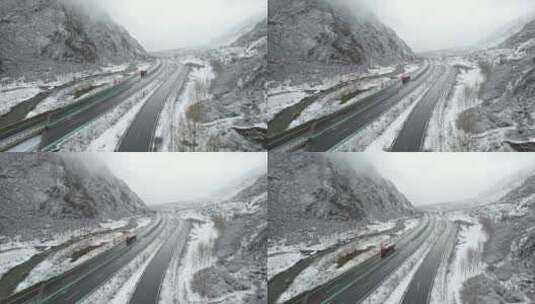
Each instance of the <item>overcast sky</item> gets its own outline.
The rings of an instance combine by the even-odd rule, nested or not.
[[[383,22],[395,29],[399,36],[403,39],[416,51],[421,51],[459,47],[469,45],[496,31],[499,27],[535,9],[535,0],[529,0],[397,0],[362,0],[368,3]]]
[[[535,167],[535,154],[531,153],[524,154],[520,153],[354,153],[345,155],[357,167],[361,167],[362,163],[371,162],[382,176],[392,181],[401,192],[415,205],[425,205],[473,198],[478,194],[485,192],[505,178],[511,177],[526,167]]]
[[[91,153],[89,157],[95,157],[104,161],[115,175],[123,180],[149,205],[179,201],[193,200],[206,197],[236,182],[236,180],[248,175],[250,171],[256,168],[267,170],[267,155],[263,153]]]
[[[116,22],[122,25],[147,49],[151,51],[181,48],[197,47],[209,42],[244,22],[256,16],[260,18],[267,16],[267,0],[152,0],[148,1],[130,0],[93,0],[100,4],[113,18]]]

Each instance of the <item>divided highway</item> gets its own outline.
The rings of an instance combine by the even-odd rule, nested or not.
[[[440,76],[430,89],[412,110],[392,146],[390,151],[397,152],[417,152],[423,150],[428,125],[434,110],[438,102],[448,94],[452,84],[455,80],[456,75],[453,69],[447,65],[441,65],[439,68],[439,74]]]
[[[41,149],[46,148],[52,145],[63,137],[107,111],[142,89],[152,81],[163,71],[163,64],[159,61],[156,66],[150,69],[148,77],[140,80],[138,75],[131,76],[121,83],[115,86],[111,87],[68,106],[24,120],[15,123],[8,126],[3,126],[0,130],[0,141],[11,141],[16,144],[22,139],[42,133],[46,134],[44,141],[40,146]]]
[[[39,283],[20,292],[13,295],[6,299],[2,299],[1,304],[42,303],[46,304],[59,303],[74,303],[84,298],[134,258],[159,236],[163,232],[168,221],[167,216],[157,222],[151,225],[138,234],[138,240],[128,247],[124,242],[76,267],[59,276],[53,278],[45,282]]]
[[[160,290],[167,270],[173,256],[180,256],[186,244],[191,226],[191,221],[180,221],[174,231],[159,250],[147,267],[142,275],[130,300],[129,304],[157,304],[159,300]]]
[[[456,228],[449,220],[443,220],[445,227],[438,241],[434,245],[421,264],[412,279],[403,299],[403,304],[428,303],[431,293],[435,276],[442,261],[447,260],[447,259],[456,240]]]
[[[384,89],[338,111],[324,117],[310,121],[299,126],[285,131],[272,137],[267,138],[267,142],[266,147],[271,150],[283,148],[287,145],[300,139],[306,140],[304,150],[310,151],[321,152],[327,151],[335,146],[371,122],[411,93],[433,75],[435,70],[435,64],[431,62],[426,62],[424,67],[413,75],[413,80],[406,85],[402,85],[400,81],[394,80]]]
[[[380,258],[378,254],[349,270],[343,274],[327,283],[313,290],[300,295],[287,302],[287,303],[312,304],[339,303],[358,303],[363,300],[381,284],[386,277],[390,274],[418,249],[421,244],[433,233],[436,227],[436,218],[430,217],[416,229],[404,236],[402,240],[396,244],[397,249],[391,254],[384,258]]]
[[[67,137],[95,119],[99,117],[120,104],[135,94],[143,90],[149,84],[159,78],[165,77],[166,73],[172,68],[168,61],[164,61],[161,67],[155,71],[151,73],[144,79],[140,81],[133,81],[124,83],[116,87],[105,94],[99,96],[94,100],[86,101],[84,106],[66,114],[62,113],[51,116],[44,132],[41,144],[41,150],[54,150],[56,145]]]
[[[406,125],[407,130],[403,131],[399,140],[399,144],[394,145],[393,149],[403,149],[403,145],[417,146],[416,150],[420,149],[421,143],[425,137],[427,126],[436,105],[442,96],[446,93],[453,82],[455,75],[451,67],[435,61],[431,61],[413,75],[412,81],[404,85],[400,81],[394,80],[386,88],[332,114],[308,122],[296,127],[267,138],[266,148],[270,150],[300,149],[313,152],[324,152],[334,149],[347,139],[378,119],[382,115],[410,95],[418,88],[429,82],[433,84],[431,88],[415,108]]]
[[[130,126],[128,130],[122,139],[118,149],[119,152],[149,152],[153,150],[154,135],[157,127],[160,114],[166,102],[170,97],[175,96],[179,89],[183,87],[189,72],[189,67],[182,65],[177,66],[173,64],[174,73],[168,78],[167,82],[158,89],[145,103]]]

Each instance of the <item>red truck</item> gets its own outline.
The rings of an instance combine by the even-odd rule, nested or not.
[[[395,250],[395,245],[393,244],[386,244],[381,243],[380,247],[380,251],[379,253],[381,258],[383,258],[390,254],[391,253]]]
[[[411,79],[411,77],[409,73],[403,73],[401,76],[401,80],[403,84],[404,84],[408,83]]]

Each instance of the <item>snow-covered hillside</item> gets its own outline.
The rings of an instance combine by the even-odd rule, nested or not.
[[[117,178],[103,165],[97,163],[93,160],[90,168],[84,162],[88,160],[72,156],[51,154],[10,153],[0,156],[0,206],[2,213],[0,220],[0,226],[3,236],[10,236],[21,235],[23,239],[38,237],[39,233],[61,232],[68,228],[77,228],[95,225],[105,220],[148,214],[148,209],[142,200],[122,181]]]
[[[102,10],[95,5],[88,5],[84,1],[46,0],[5,0],[0,3],[0,38],[2,42],[0,46],[0,75],[12,77],[23,75],[31,78],[32,74],[41,75],[54,75],[62,73],[75,71],[101,65],[129,62],[146,57],[146,53],[142,46],[122,27],[118,25]]]
[[[167,273],[162,290],[162,303],[180,302],[189,303],[227,304],[236,303],[266,303],[267,292],[266,275],[267,211],[267,177],[264,175],[255,179],[252,184],[244,188],[231,199],[207,206],[201,206],[187,210],[178,210],[177,215],[193,223],[191,232],[187,247],[182,256],[175,256]]]
[[[403,194],[399,192],[393,184],[382,177],[371,167],[366,170],[358,171],[354,170],[351,165],[338,158],[334,159],[324,154],[310,153],[301,153],[297,154],[274,154],[269,156],[270,170],[269,174],[270,184],[269,191],[270,195],[269,208],[270,233],[271,241],[285,240],[289,244],[302,241],[306,238],[313,240],[323,236],[346,231],[354,228],[359,225],[363,226],[377,221],[381,222],[416,214],[413,207]]]
[[[269,9],[269,80],[283,82],[290,79],[299,83],[347,71],[354,71],[360,67],[384,66],[409,60],[413,60],[415,56],[409,47],[397,35],[394,31],[386,26],[375,16],[363,7],[358,12],[342,4],[342,1],[314,0],[310,1],[300,0],[295,1],[275,0],[269,0]]]

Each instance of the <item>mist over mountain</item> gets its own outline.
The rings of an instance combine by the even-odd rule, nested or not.
[[[274,80],[282,80],[288,76],[297,78],[298,74],[308,71],[328,74],[329,70],[365,67],[377,65],[387,65],[415,59],[415,55],[405,42],[401,40],[393,30],[382,23],[371,11],[354,9],[354,5],[350,6],[343,1],[314,0],[310,1],[300,0],[295,1],[269,0],[269,62],[270,66],[269,77]]]
[[[5,0],[0,3],[0,38],[3,42],[0,46],[0,74],[5,74],[10,76],[30,73],[65,72],[91,68],[101,65],[123,63],[145,58],[147,54],[141,45],[121,26],[115,23],[105,12],[94,5],[81,1],[49,0]]]
[[[336,227],[352,224],[365,224],[377,221],[385,221],[415,214],[415,209],[402,193],[389,181],[380,176],[376,171],[370,170],[363,171],[354,168],[341,158],[332,158],[322,154],[312,153],[300,153],[298,154],[274,154],[269,156],[270,169],[269,174],[269,214],[270,226],[274,238],[282,237],[289,231],[306,231],[315,230],[327,232]]]
[[[2,211],[0,218],[0,227],[4,235],[22,234],[27,230],[36,230],[43,229],[60,230],[67,226],[72,227],[81,227],[106,220],[146,214],[150,211],[141,199],[121,180],[115,177],[105,166],[94,161],[90,163],[85,162],[80,158],[50,154],[15,153],[2,155],[0,159],[0,207]]]

